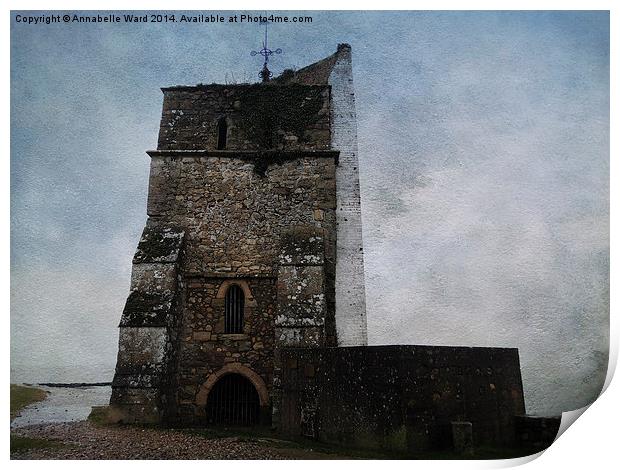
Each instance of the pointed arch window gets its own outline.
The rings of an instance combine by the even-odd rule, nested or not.
[[[244,293],[240,286],[233,284],[228,289],[225,296],[225,333],[230,334],[239,334],[243,333],[244,319],[244,306],[245,300]]]
[[[226,149],[227,141],[227,122],[226,117],[222,117],[218,119],[217,128],[217,150],[222,150]]]

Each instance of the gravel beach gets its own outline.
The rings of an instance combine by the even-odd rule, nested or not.
[[[226,438],[209,438],[176,430],[166,430],[128,426],[98,426],[86,421],[43,424],[22,427],[13,430],[13,434],[24,437],[56,441],[62,445],[54,447],[32,449],[11,455],[11,459],[178,459],[256,459],[335,458],[335,456],[287,448],[272,448],[267,444],[248,439],[234,437]]]

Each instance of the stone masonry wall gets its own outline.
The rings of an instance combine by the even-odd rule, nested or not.
[[[242,152],[238,154],[211,152],[190,153],[158,151],[151,152],[152,158],[148,211],[150,220],[164,220],[172,224],[181,224],[185,231],[185,256],[181,271],[186,287],[177,372],[179,413],[168,420],[199,424],[204,418],[204,404],[198,399],[209,377],[226,366],[234,365],[255,372],[270,393],[273,381],[274,351],[276,343],[276,320],[278,309],[278,292],[276,283],[282,268],[282,249],[289,244],[291,233],[301,234],[300,241],[315,247],[308,254],[316,253],[315,239],[321,238],[317,259],[308,260],[321,271],[325,262],[333,264],[335,259],[336,152],[321,151],[283,153],[279,161],[268,166],[264,175],[256,174],[253,159]],[[239,283],[246,291],[245,329],[242,335],[228,335],[223,333],[225,283]],[[323,304],[318,318],[309,319],[322,329],[322,340],[327,336],[325,318],[335,316],[325,300],[325,291],[334,290],[333,276],[319,276]],[[306,291],[298,292],[298,299],[287,307],[294,308],[295,303],[308,305],[315,290],[311,281]],[[299,286],[307,285],[299,278]]]
[[[306,349],[286,348],[280,351],[281,370],[277,393],[282,398],[276,419],[283,434],[291,436],[306,436],[326,442],[368,449],[409,452],[443,448],[452,442],[451,422],[472,422],[474,445],[515,443],[514,416],[525,412],[518,353],[517,349],[414,346],[369,346]]]
[[[285,85],[265,84],[243,85],[214,85],[163,88],[164,100],[158,145],[159,150],[216,150],[217,144],[219,119],[223,117],[227,123],[227,150],[263,150],[330,149],[330,88],[326,85],[305,85],[293,84]]]
[[[330,152],[294,154],[291,158],[269,166],[265,176],[256,175],[252,161],[226,156],[185,154],[177,156],[153,152],[147,212],[151,218],[179,224],[185,228],[187,256],[183,268],[184,274],[276,277],[279,265],[280,239],[292,226],[312,227],[335,233],[335,161],[336,153]]]
[[[217,293],[228,280],[224,278],[194,278],[188,281],[186,306],[181,334],[181,341],[179,353],[179,387],[178,391],[179,411],[178,416],[171,419],[188,424],[204,424],[204,407],[196,402],[196,397],[209,376],[229,364],[239,364],[253,371],[261,377],[269,393],[273,381],[274,321],[276,306],[275,278],[252,278],[242,281],[252,296],[246,296],[246,305],[244,317],[244,332],[239,334],[224,334],[224,298],[217,298]]]
[[[367,345],[367,330],[363,250],[357,138],[357,125],[353,82],[351,48],[348,44],[340,44],[335,54],[320,61],[292,73],[285,73],[276,80],[286,83],[297,83],[310,85],[327,84],[331,85],[331,105],[330,110],[331,148],[340,152],[339,163],[337,170],[337,261],[335,267],[336,288],[335,293],[335,304],[338,344],[344,346]]]

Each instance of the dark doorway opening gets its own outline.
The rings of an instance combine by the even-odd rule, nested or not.
[[[217,381],[209,393],[206,412],[208,424],[218,425],[220,424],[246,426],[258,424],[260,407],[259,396],[253,384],[243,376],[238,374],[228,374]]]

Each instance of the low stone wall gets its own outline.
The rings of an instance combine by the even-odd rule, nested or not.
[[[277,355],[275,387],[280,401],[274,405],[274,422],[283,434],[291,437],[303,436],[334,444],[371,449],[392,450],[401,452],[448,448],[453,447],[452,422],[471,422],[474,445],[509,445],[515,443],[514,416],[524,414],[524,403],[518,353],[518,349],[415,346],[371,346],[304,349],[284,348]]]
[[[561,422],[561,416],[553,417],[517,416],[515,419],[516,437],[518,444],[524,447],[542,450],[548,448],[554,441],[557,436]]]

